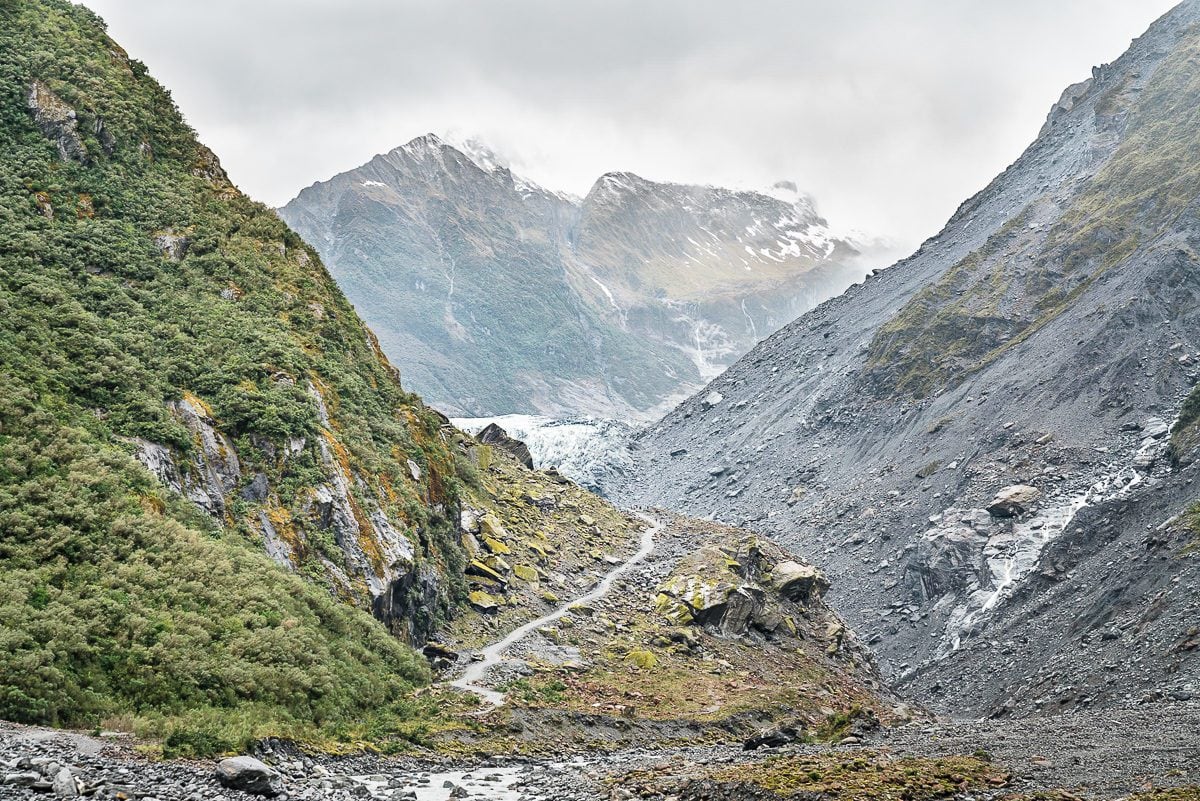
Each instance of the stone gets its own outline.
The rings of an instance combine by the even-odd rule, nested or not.
[[[725,399],[719,392],[713,391],[708,394],[703,400],[703,405],[705,409],[710,409],[720,404]]]
[[[761,747],[776,748],[795,742],[799,737],[799,733],[796,728],[789,726],[781,726],[761,731],[743,742],[743,750],[748,751],[756,750]]]
[[[1142,423],[1141,428],[1142,437],[1156,439],[1163,439],[1169,432],[1169,426],[1163,419],[1156,417],[1151,417]]]
[[[78,788],[75,777],[70,769],[66,767],[61,767],[54,775],[52,783],[52,790],[55,796],[62,798],[74,798],[78,796]]]
[[[283,793],[282,778],[278,772],[259,760],[248,756],[239,756],[222,760],[217,766],[216,777],[223,787],[259,795],[272,797]]]
[[[497,555],[506,555],[511,554],[511,550],[507,545],[500,541],[489,537],[484,537],[483,542],[484,547],[492,554]]]
[[[513,569],[514,575],[519,579],[528,583],[537,583],[540,577],[538,572],[535,568],[524,565],[516,565]]]
[[[20,787],[30,787],[41,779],[41,774],[37,772],[18,772],[14,773],[9,773],[4,776],[3,783],[4,785]]]
[[[478,611],[485,614],[490,614],[494,613],[499,609],[500,603],[497,599],[488,593],[481,590],[471,591],[468,597],[470,604]]]
[[[479,442],[501,448],[509,453],[527,468],[534,469],[534,462],[527,445],[522,441],[512,437],[499,425],[492,423],[483,429],[476,437]]]
[[[479,532],[483,537],[498,541],[505,541],[508,537],[508,533],[499,519],[493,512],[486,512],[479,520]]]
[[[806,604],[823,596],[829,587],[829,582],[821,572],[815,567],[793,561],[786,561],[776,565],[771,574],[771,587],[786,599],[798,603]]]
[[[495,570],[479,559],[475,559],[470,562],[466,570],[466,574],[475,576],[489,580],[501,586],[507,585],[507,580]]]
[[[1041,491],[1031,486],[1025,485],[1013,485],[1000,490],[986,509],[992,516],[1004,518],[1016,517],[1028,513],[1042,496]]]

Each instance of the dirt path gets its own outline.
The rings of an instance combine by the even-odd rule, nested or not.
[[[655,536],[663,529],[663,523],[652,516],[636,513],[649,526],[642,533],[639,550],[628,560],[615,568],[594,588],[584,595],[565,603],[553,612],[522,625],[501,640],[482,649],[483,659],[469,665],[464,673],[450,684],[455,687],[474,693],[495,707],[504,703],[504,694],[481,684],[489,669],[504,660],[505,651],[539,628],[563,618],[574,605],[594,602],[607,594],[615,582],[652,553],[655,547]]]

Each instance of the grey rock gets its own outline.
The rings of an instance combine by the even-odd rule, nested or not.
[[[281,794],[284,788],[282,778],[278,772],[259,760],[248,756],[241,756],[224,759],[217,765],[216,776],[221,785],[231,789],[239,790],[253,794],[271,797]]]
[[[73,161],[83,164],[88,162],[88,155],[78,130],[76,112],[60,98],[43,82],[36,80],[30,86],[27,98],[27,107],[32,114],[34,121],[44,136],[55,144],[60,158],[64,161]]]
[[[66,798],[74,798],[78,796],[78,789],[74,775],[70,769],[66,767],[60,767],[54,775],[52,783],[52,790],[57,797]]]
[[[1042,497],[1041,491],[1036,488],[1026,485],[1014,485],[1000,489],[986,508],[992,516],[1005,518],[1020,516],[1032,510],[1034,506]]]

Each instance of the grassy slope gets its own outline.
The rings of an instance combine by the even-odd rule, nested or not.
[[[167,93],[113,42],[92,13],[62,0],[3,0],[0,8],[0,385],[0,718],[87,726],[121,715],[171,738],[178,750],[229,747],[250,734],[293,732],[351,737],[412,715],[407,691],[428,679],[425,665],[370,618],[278,567],[264,555],[248,522],[254,510],[235,499],[222,526],[167,495],[132,458],[132,436],[167,444],[187,456],[197,446],[165,405],[188,392],[200,398],[238,449],[244,482],[258,470],[271,480],[271,504],[285,519],[326,477],[315,440],[326,435],[359,483],[417,543],[418,556],[451,577],[436,615],[445,615],[460,591],[452,454],[438,433],[440,421],[403,390],[367,332],[312,253],[270,210],[241,196],[183,121]],[[26,106],[35,80],[76,111],[83,158],[62,158]],[[320,577],[323,545],[313,531],[301,547],[301,572]],[[181,261],[165,257],[154,238],[165,231],[187,236],[191,244]],[[303,389],[309,379],[321,387],[335,419],[321,432],[315,405]],[[305,449],[289,461],[272,458],[273,448],[304,437]],[[420,480],[412,479],[408,459],[422,467]]]

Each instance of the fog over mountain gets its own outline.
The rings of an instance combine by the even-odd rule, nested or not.
[[[655,2],[520,0],[502,3],[285,0],[186,2],[182,0],[89,0],[132,54],[154,65],[200,134],[222,155],[233,180],[257,199],[280,206],[313,181],[339,174],[430,130],[480,136],[512,159],[514,170],[546,187],[584,196],[597,175],[624,169],[652,180],[758,189],[788,178],[821,200],[821,212],[831,220],[889,237],[909,251],[939,228],[962,199],[977,191],[1019,154],[1041,125],[1046,99],[1078,79],[1079,65],[1113,61],[1132,38],[1172,5],[1168,0],[1080,0],[950,3],[926,0],[897,4],[876,0],[848,4],[771,0],[726,5],[713,0]]]

